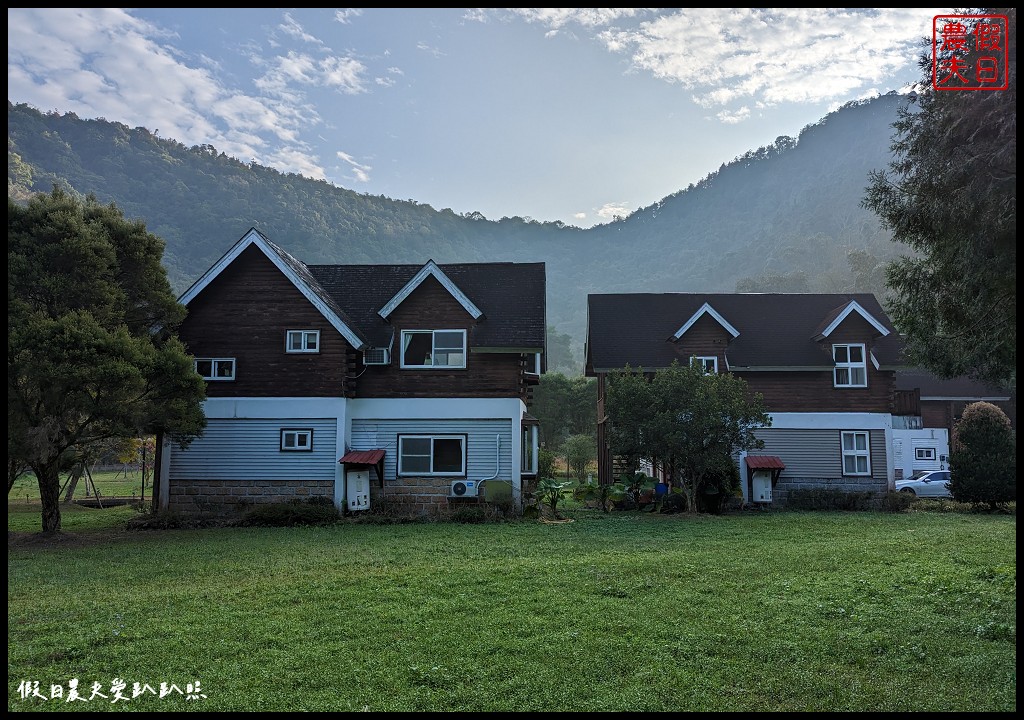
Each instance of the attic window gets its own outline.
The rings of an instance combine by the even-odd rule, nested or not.
[[[861,344],[838,344],[833,346],[833,356],[835,364],[834,373],[834,387],[867,387],[867,375],[865,346]]]
[[[318,353],[320,346],[320,330],[288,330],[286,333],[286,352],[291,353]]]
[[[402,345],[401,367],[405,369],[426,368],[440,369],[449,368],[466,368],[466,330],[403,330],[401,334]]]

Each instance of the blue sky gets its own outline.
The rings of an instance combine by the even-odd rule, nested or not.
[[[324,180],[360,192],[489,217],[519,216],[588,227],[634,211],[686,187],[743,153],[800,131],[846,101],[905,88],[921,76],[916,64],[921,38],[930,37],[932,16],[952,9],[396,9],[8,8],[8,98],[18,104],[141,126],[188,145],[207,144],[240,159]]]

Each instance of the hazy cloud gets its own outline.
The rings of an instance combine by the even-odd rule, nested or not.
[[[336,152],[337,157],[349,165],[353,178],[360,182],[367,182],[370,180],[369,173],[372,169],[372,166],[360,164],[350,155],[341,151]]]

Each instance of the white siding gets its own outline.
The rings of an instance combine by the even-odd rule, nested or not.
[[[399,434],[454,434],[467,436],[467,477],[472,480],[493,477],[495,470],[496,436],[500,436],[500,456],[499,479],[512,480],[512,459],[513,447],[512,422],[507,419],[465,420],[451,419],[357,419],[353,418],[350,439],[350,450],[385,449],[385,481],[396,480],[397,450],[397,438]]]
[[[170,461],[170,480],[334,480],[339,456],[336,451],[337,441],[337,419],[278,418],[274,419],[210,419],[202,436],[196,439],[184,451],[174,446]],[[280,451],[280,432],[282,428],[313,429],[312,451],[305,452]]]

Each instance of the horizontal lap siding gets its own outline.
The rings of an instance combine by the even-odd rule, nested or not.
[[[171,456],[170,473],[171,480],[198,479],[233,480],[334,480],[339,456],[336,451],[336,419],[305,419],[285,418],[281,419],[210,419],[202,436],[193,441],[186,450],[174,449]],[[313,429],[312,452],[286,452],[280,450],[280,432],[282,428]]]
[[[841,445],[841,429],[771,429],[756,430],[756,436],[765,441],[765,448],[750,451],[750,455],[775,455],[780,457],[786,466],[780,478],[833,478],[838,479],[842,477]],[[869,430],[869,442],[872,479],[885,482],[887,478],[887,468],[884,430]]]
[[[443,420],[409,420],[391,419],[385,420],[357,419],[352,422],[350,448],[355,451],[381,448],[385,450],[385,481],[395,481],[397,477],[397,438],[399,434],[442,434],[467,435],[467,476],[470,480],[491,477],[495,470],[495,436],[500,434],[501,440],[499,479],[511,480],[512,476],[512,459],[513,439],[510,421],[506,419],[472,420],[447,419]]]

